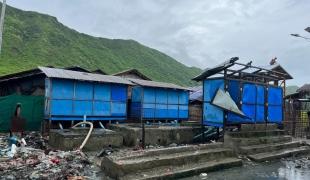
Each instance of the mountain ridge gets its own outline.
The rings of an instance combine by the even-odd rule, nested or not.
[[[185,86],[192,86],[198,84],[190,79],[199,74],[202,70],[195,67],[189,67],[181,63],[169,56],[155,49],[146,46],[134,40],[112,39],[91,36],[68,27],[58,21],[56,17],[32,11],[24,11],[7,5],[4,28],[3,41],[3,50],[0,58],[0,75],[3,75],[30,69],[39,66],[46,66],[50,65],[55,67],[78,66],[91,70],[100,69],[110,74],[132,68],[136,68],[147,76],[158,81],[170,82]]]

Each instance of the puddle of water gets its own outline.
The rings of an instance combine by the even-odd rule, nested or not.
[[[256,180],[310,180],[310,158],[306,157],[299,157],[295,158],[282,159],[278,161],[259,163],[255,163],[250,161],[244,163],[242,167],[238,167],[211,172],[206,174],[201,174],[200,176],[196,176],[182,179],[183,180],[203,180],[201,179],[208,180],[249,180],[247,179]]]

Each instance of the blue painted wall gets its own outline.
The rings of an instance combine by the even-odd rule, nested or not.
[[[250,83],[241,83],[238,81],[232,80],[234,81],[228,81],[228,91],[233,99],[247,117],[243,117],[236,114],[230,112],[228,113],[227,122],[229,124],[252,123],[265,123],[266,121],[274,123],[282,123],[283,99],[283,91],[281,87],[275,87],[271,86],[267,87],[261,85]],[[204,91],[203,116],[203,124],[213,126],[219,127],[223,126],[224,116],[223,110],[217,107],[212,105],[211,102],[215,95],[218,89],[224,89],[224,79],[207,79],[203,81]],[[266,104],[268,104],[267,108],[268,112],[265,112],[265,108]],[[266,100],[265,95],[268,95]]]
[[[132,88],[132,101],[130,106],[131,108],[130,113],[130,117],[135,118],[140,118],[142,113],[143,118],[148,119],[188,119],[188,109],[189,95],[188,91],[159,88],[145,87],[137,86]]]
[[[87,120],[125,120],[127,115],[127,85],[107,83],[88,82],[82,81],[59,79],[46,79],[46,103],[45,114],[47,119],[54,120],[83,120],[84,115],[87,115]]]

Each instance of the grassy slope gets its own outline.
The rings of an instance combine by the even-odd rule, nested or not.
[[[48,15],[40,14],[35,12],[23,11],[12,7],[8,7],[6,13],[3,46],[3,52],[0,58],[0,74],[6,74],[32,68],[41,65],[45,66],[50,65],[60,67],[76,65],[90,69],[95,69],[99,68],[108,73],[113,73],[130,68],[136,68],[148,76],[156,80],[176,83],[182,85],[195,85],[190,79],[201,72],[199,68],[188,67],[178,62],[174,59],[154,49],[144,46],[133,40],[127,40],[98,38],[83,34],[69,28],[58,22],[56,18]]]

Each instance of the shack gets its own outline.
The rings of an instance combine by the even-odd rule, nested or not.
[[[215,67],[206,69],[204,72],[193,79],[194,80],[203,82],[203,119],[202,124],[204,125],[218,127],[224,127],[227,125],[239,125],[243,123],[273,123],[282,124],[283,118],[283,89],[285,86],[285,81],[292,78],[287,73],[271,70],[274,68],[265,68],[252,65],[252,62],[244,64],[237,62],[240,58],[234,57]]]
[[[189,121],[200,123],[202,119],[202,114],[203,96],[203,87],[201,86],[195,86],[197,87],[192,87],[190,92],[189,103]]]
[[[1,131],[9,131],[16,104],[21,104],[21,115],[26,121],[26,130],[41,130],[45,118],[51,124],[62,122],[70,122],[85,120],[97,121],[118,120],[125,120],[127,116],[127,87],[133,83],[120,77],[89,73],[89,71],[79,68],[73,67],[77,71],[64,69],[60,69],[48,67],[40,67],[34,69],[18,73],[8,75],[0,77],[0,94],[2,97],[0,101],[1,125]]]
[[[310,137],[310,84],[304,84],[302,87],[298,88],[296,92],[285,96],[285,120],[284,122],[285,126],[284,126],[287,131],[292,135],[298,137],[303,137],[307,136]]]
[[[127,78],[136,85],[132,88],[130,110],[130,118],[137,119],[139,120],[140,118],[152,120],[187,120],[189,116],[188,108],[189,100],[189,89],[170,83],[166,83],[160,82],[143,80],[139,79]]]

